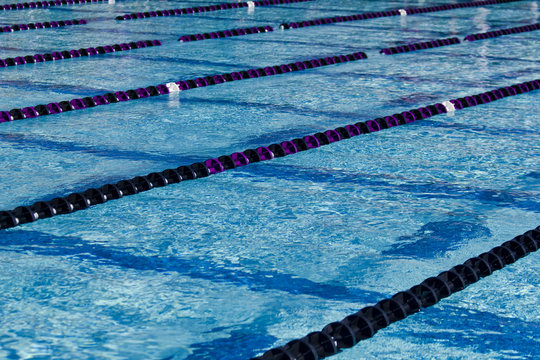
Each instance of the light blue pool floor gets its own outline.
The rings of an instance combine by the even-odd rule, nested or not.
[[[315,150],[132,196],[84,211],[29,224],[0,233],[0,358],[205,359],[243,359],[301,336],[443,271],[540,224],[540,183],[538,95],[537,91],[382,132],[366,135]],[[305,71],[191,90],[176,96],[164,96],[63,114],[0,124],[0,209],[7,209],[142,174],[276,142],[540,77],[538,31],[392,56],[378,55],[383,47],[524,25],[539,21],[537,0],[413,16],[377,19],[185,44],[174,42],[180,35],[387,9],[445,3],[441,1],[319,1],[262,8],[250,14],[244,9],[189,16],[118,22],[102,21],[62,29],[0,34],[0,58],[144,39],[165,39],[163,46],[96,57],[0,69],[0,110],[158,84],[165,82],[365,50],[369,59]],[[539,355],[538,256],[534,254],[432,307],[391,326],[334,359],[419,358],[529,359]],[[51,19],[110,18],[126,12],[150,10],[149,2],[119,1],[114,5],[99,4],[2,13],[1,25]],[[153,9],[192,6],[211,2],[162,1]]]

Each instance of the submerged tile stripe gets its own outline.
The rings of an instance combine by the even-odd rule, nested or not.
[[[386,48],[380,50],[380,53],[387,55],[389,55],[426,49],[451,45],[460,43],[460,40],[455,37],[454,38],[442,39],[424,42],[414,43],[396,47]]]
[[[301,61],[294,63],[271,66],[262,68],[216,75],[187,80],[182,80],[175,83],[162,84],[133,90],[121,91],[99,95],[93,97],[77,98],[67,101],[55,102],[44,105],[30,106],[20,109],[18,108],[7,111],[0,111],[0,123],[5,122],[54,114],[114,103],[167,94],[171,92],[183,91],[199,87],[204,87],[228,82],[261,77],[266,76],[270,76],[340,63],[359,60],[368,58],[366,54],[362,52],[357,52],[346,55],[341,55],[317,59]]]
[[[159,40],[147,40],[141,41],[101,46],[61,51],[55,51],[55,52],[22,56],[11,58],[0,59],[0,68],[27,64],[75,58],[92,56],[114,52],[124,51],[163,45]]]
[[[434,277],[429,278],[407,290],[398,293],[372,306],[365,307],[359,311],[346,317],[342,320],[328,324],[320,331],[313,332],[302,338],[291,341],[284,346],[272,349],[251,360],[284,360],[307,359],[322,359],[337,354],[343,349],[350,348],[356,345],[359,341],[373,337],[377,331],[418,312],[422,309],[432,306],[447,297],[464,289],[468,286],[534,252],[540,248],[540,225],[538,227],[514,238],[490,250],[468,260]]]
[[[5,10],[5,11],[10,10],[20,10],[41,8],[45,8],[57,6],[68,5],[80,4],[99,3],[107,2],[110,0],[55,0],[53,1],[41,1],[18,3],[14,3],[10,4],[0,5],[0,11]]]
[[[18,31],[22,31],[38,29],[63,27],[65,26],[80,25],[87,24],[87,20],[83,19],[75,19],[73,20],[64,20],[47,22],[39,23],[33,23],[25,24],[11,25],[0,27],[0,33],[8,33]]]
[[[233,3],[234,2],[187,8],[181,8],[134,13],[121,15],[116,17],[116,20],[131,20],[155,17],[177,16],[181,15],[199,13],[216,11],[240,8],[258,7],[285,4],[313,1],[315,0],[267,0],[263,1],[249,1]]]
[[[531,24],[523,26],[497,30],[488,32],[472,34],[465,37],[465,40],[470,41],[474,41],[487,39],[501,36],[531,31],[540,30],[540,23]]]
[[[201,40],[223,38],[237,36],[241,36],[251,34],[255,34],[268,32],[272,32],[274,31],[273,27],[269,26],[259,26],[261,27],[242,28],[225,30],[221,31],[206,33],[194,34],[181,36],[177,41],[184,42],[199,41]]]
[[[296,22],[284,23],[280,25],[280,29],[288,29],[322,25],[344,22],[363,20],[383,17],[398,16],[403,16],[417,14],[450,10],[461,8],[475,7],[520,1],[522,0],[485,0],[483,1],[478,1],[454,4],[445,4],[436,6],[421,8],[408,8],[365,13],[352,15],[339,16]]]
[[[326,145],[353,137],[414,122],[447,112],[487,103],[507,97],[540,89],[540,79],[497,89],[479,94],[451,100],[364,122],[359,122],[295,139],[221,156],[201,162],[140,176],[95,188],[45,201],[40,201],[28,206],[20,206],[14,209],[0,212],[0,229],[6,229],[41,219],[85,209],[112,200],[150,190],[155,187],[161,187],[187,180],[202,178],[225,171],[250,164],[282,157]]]

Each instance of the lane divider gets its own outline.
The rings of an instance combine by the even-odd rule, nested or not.
[[[380,50],[380,53],[387,55],[392,55],[394,54],[408,52],[431,48],[438,47],[446,46],[460,43],[460,40],[455,37],[454,38],[442,39],[424,42],[414,43],[396,47],[386,48]]]
[[[201,40],[223,38],[237,36],[241,36],[251,34],[270,32],[274,31],[273,27],[269,26],[261,26],[259,27],[243,28],[226,30],[222,31],[206,33],[186,35],[180,37],[177,41],[184,42],[199,41]]]
[[[47,22],[39,23],[41,22],[36,23],[22,24],[15,25],[11,25],[0,27],[0,33],[5,32],[10,32],[31,30],[47,28],[53,28],[69,26],[87,24],[87,20],[83,19],[76,19],[72,20],[64,20]]]
[[[28,9],[45,8],[57,6],[67,5],[82,4],[95,3],[99,3],[108,2],[108,0],[55,0],[53,1],[38,1],[34,2],[14,3],[10,4],[0,5],[0,10],[21,10]]]
[[[522,0],[485,0],[455,4],[446,4],[423,8],[410,8],[366,13],[353,15],[339,16],[309,20],[298,22],[284,23],[280,25],[280,29],[289,29],[306,27],[353,21],[363,20],[384,17],[409,15],[457,9],[460,8],[475,7],[513,2]]]
[[[294,63],[271,66],[243,71],[222,74],[187,80],[182,80],[174,83],[164,84],[137,89],[104,94],[91,97],[77,98],[67,101],[55,102],[44,105],[30,106],[21,109],[17,108],[7,111],[0,111],[0,123],[66,112],[76,110],[81,110],[86,108],[167,94],[171,92],[182,91],[200,87],[204,87],[228,82],[276,75],[290,72],[307,70],[308,69],[340,63],[359,60],[368,58],[366,54],[362,52],[358,52],[350,54],[302,61]]]
[[[27,64],[75,58],[92,56],[109,53],[136,49],[163,45],[159,40],[144,40],[146,41],[141,41],[93,47],[61,51],[57,51],[49,53],[22,56],[11,58],[0,59],[0,68]]]
[[[216,11],[240,8],[257,7],[304,2],[312,1],[314,0],[266,0],[264,1],[252,1],[233,3],[227,3],[187,8],[182,8],[135,13],[121,15],[116,17],[116,20],[131,20],[155,17],[177,16],[181,15],[199,13]]]
[[[337,354],[343,349],[355,346],[359,341],[371,338],[380,330],[392,324],[418,312],[423,309],[434,305],[443,299],[464,289],[480,280],[528,255],[537,251],[540,247],[540,225],[538,227],[514,238],[490,250],[468,260],[434,277],[429,278],[407,290],[398,293],[371,306],[365,307],[359,311],[346,317],[340,321],[330,323],[320,331],[313,332],[302,338],[291,341],[284,346],[272,349],[260,356],[251,360],[269,360],[322,359]]]
[[[436,115],[446,113],[448,108],[443,102],[363,122],[359,122],[295,139],[221,156],[192,164],[119,181],[114,184],[109,184],[50,200],[37,202],[29,206],[20,206],[14,209],[0,212],[0,229],[7,229],[38,220],[85,209],[112,200],[150,190],[155,187],[161,187],[183,181],[207,177],[221,172],[250,164],[282,157],[333,143],[361,135],[379,131],[429,118]],[[472,106],[484,104],[507,97],[540,89],[540,79],[497,89],[479,94],[449,101],[457,110]]]
[[[510,28],[481,33],[472,34],[465,37],[465,40],[470,41],[474,41],[497,37],[507,35],[531,31],[540,30],[540,23],[533,24],[519,27]]]

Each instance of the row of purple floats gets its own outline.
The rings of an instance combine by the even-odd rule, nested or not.
[[[38,8],[45,8],[64,5],[81,4],[101,2],[108,2],[108,0],[56,0],[52,1],[43,1],[29,2],[0,5],[0,10],[18,10]]]
[[[459,39],[454,37],[455,38],[441,39],[424,42],[409,44],[401,46],[382,49],[380,53],[388,55],[413,51],[461,43]],[[463,40],[470,41],[474,41],[488,39],[506,35],[532,31],[540,29],[540,23],[530,25],[498,30],[482,33],[467,35]]]
[[[210,39],[223,38],[237,36],[241,36],[251,34],[270,32],[274,31],[273,27],[269,26],[260,27],[242,28],[206,33],[196,34],[181,36],[178,40],[181,42],[186,42],[203,40]]]
[[[102,46],[85,48],[74,50],[59,51],[48,53],[23,56],[12,58],[0,59],[0,67],[5,67],[10,66],[21,65],[29,63],[36,63],[50,61],[91,56],[134,49],[158,46],[162,45],[161,41],[157,40],[144,40],[146,41],[141,41]]]
[[[456,4],[445,4],[431,7],[421,8],[409,8],[398,10],[390,10],[343,17],[344,21],[362,20],[380,17],[395,16],[409,14],[416,14],[456,9],[459,8],[473,7],[511,2],[520,0],[487,0],[485,1],[479,1]],[[249,7],[248,2],[238,2],[188,8],[182,8],[125,14],[115,18],[118,20],[133,20],[153,17],[172,16],[230,9]],[[269,1],[252,1],[251,5],[255,7],[311,1],[313,0],[273,0]]]
[[[533,24],[517,27],[506,29],[497,30],[488,32],[469,35],[464,38],[468,41],[473,41],[487,39],[496,37],[500,36],[513,34],[538,30],[540,30],[540,23]]]
[[[391,10],[359,14],[343,16],[338,16],[297,22],[285,23],[281,24],[282,29],[300,28],[304,27],[324,25],[336,23],[353,21],[385,17],[433,12],[469,7],[473,7],[503,3],[507,2],[520,1],[518,0],[487,0],[485,1],[479,1],[456,4],[445,4],[431,7],[421,8],[408,8],[396,10]]]
[[[230,3],[202,6],[187,8],[181,8],[134,13],[117,16],[115,20],[130,20],[155,17],[163,17],[199,13],[223,10],[241,8],[246,8],[251,5],[255,7],[285,4],[313,1],[314,0],[265,0],[263,1],[258,1]]]
[[[115,199],[186,180],[201,178],[238,167],[289,155],[326,145],[363,134],[367,134],[429,118],[436,115],[448,112],[448,108],[442,103],[427,106],[364,122],[359,122],[295,139],[217,157],[189,165],[141,176],[96,188],[47,201],[41,201],[29,206],[21,206],[9,211],[0,211],[0,229],[9,228],[39,219],[81,210]],[[507,97],[540,89],[540,80],[536,80],[497,89],[472,96],[450,100],[456,109],[460,109],[487,103]],[[114,102],[120,100],[115,93],[104,96]],[[85,99],[76,99],[75,104],[80,105]],[[161,85],[161,91],[167,92],[167,88]],[[158,94],[158,88],[149,90]],[[297,64],[286,65],[290,69]],[[148,92],[148,88],[143,91]]]
[[[144,88],[139,88],[134,90],[122,91],[67,101],[48,103],[50,104],[25,107],[21,109],[13,109],[9,111],[0,111],[0,122],[5,122],[24,119],[76,110],[114,103],[167,94],[171,91],[164,83],[156,86],[151,86]],[[366,54],[362,52],[358,52],[352,54],[302,61],[294,63],[272,66],[267,67],[198,78],[190,80],[180,81],[175,83],[179,90],[183,91],[195,88],[209,86],[227,82],[280,74],[295,71],[299,71],[317,67],[358,60],[367,58]]]
[[[46,22],[40,23],[42,22],[35,23],[23,24],[0,27],[0,32],[9,32],[31,30],[35,29],[50,28],[54,28],[67,26],[87,24],[87,20],[83,19],[76,19],[72,20],[65,20]]]

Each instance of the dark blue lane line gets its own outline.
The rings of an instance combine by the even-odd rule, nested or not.
[[[226,328],[214,328],[211,333],[222,333],[226,330],[228,336],[205,342],[196,343],[190,346],[191,354],[184,360],[226,360],[249,359],[253,354],[254,346],[258,349],[264,349],[273,346],[278,339],[274,336],[269,334],[268,329],[279,322],[276,316],[270,313],[279,313],[282,309],[279,303],[275,301],[274,307],[263,313],[258,317],[249,323],[230,326]]]
[[[239,265],[220,260],[220,266],[202,257],[183,258],[178,256],[147,256],[130,254],[129,251],[137,251],[137,249],[126,247],[109,247],[98,244],[91,244],[76,236],[55,236],[44,232],[16,230],[12,231],[7,230],[0,239],[0,251],[14,252],[25,254],[29,252],[41,256],[50,256],[62,258],[68,256],[84,261],[91,261],[96,267],[103,266],[114,266],[131,270],[165,272],[174,272],[191,278],[248,287],[252,291],[264,292],[269,291],[280,291],[294,295],[311,296],[333,301],[358,302],[370,302],[383,294],[359,289],[350,289],[334,281],[327,283],[321,283],[276,271],[255,270],[256,265],[252,259],[249,267],[252,271],[246,271],[239,269]]]
[[[80,85],[57,84],[22,80],[0,80],[0,87],[8,87],[27,91],[31,88],[33,92],[39,91],[50,92],[61,94],[66,94],[80,96],[89,96],[98,93],[108,92],[112,90],[100,88],[87,87]],[[43,103],[48,103],[44,99]]]
[[[314,42],[316,41],[310,43],[301,41],[300,39],[296,40],[287,40],[291,38],[278,38],[270,39],[266,37],[230,37],[226,39],[225,37],[226,41],[241,42],[251,43],[252,45],[257,44],[271,44],[278,43],[276,44],[297,45],[301,45],[305,46],[310,45],[313,47],[319,46],[327,51],[329,48],[336,49],[348,49],[346,50],[342,50],[346,52],[350,50],[355,53],[359,48],[358,44],[331,44],[323,42]],[[366,47],[362,47],[362,49],[367,49]]]
[[[330,44],[322,42],[312,42],[302,41],[301,39],[279,38],[270,39],[266,38],[253,38],[238,37],[234,38],[228,38],[232,41],[248,41],[255,44],[277,44],[281,45],[304,46],[319,46],[326,49],[330,48],[337,49],[344,49],[345,52],[349,50],[353,52],[358,50],[358,46],[346,44]]]
[[[473,309],[466,310],[462,307],[446,303],[442,303],[425,309],[416,315],[415,322],[426,325],[423,330],[416,328],[412,330],[405,324],[395,324],[401,328],[384,333],[390,339],[395,338],[419,344],[423,344],[426,340],[430,342],[439,342],[445,346],[468,349],[472,344],[484,343],[486,330],[495,335],[494,340],[480,350],[474,350],[483,354],[492,352],[501,353],[505,351],[514,351],[524,354],[535,354],[537,346],[536,333],[540,324],[536,321],[527,321],[515,318],[504,317],[492,312]],[[227,327],[215,328],[211,333],[220,333],[227,332],[227,337],[194,344],[189,347],[194,351],[186,360],[226,360],[247,359],[274,345],[277,339],[267,331],[280,320],[275,314],[279,314],[282,310],[276,302],[277,309],[272,309],[255,319],[251,323]],[[519,343],[512,340],[517,331],[523,337]],[[446,330],[450,328],[460,330],[452,332],[449,336]],[[463,329],[463,322],[466,318],[467,327]],[[447,314],[455,314],[449,318]],[[444,318],[446,322],[440,322]]]
[[[271,113],[283,113],[313,117],[318,117],[325,116],[331,119],[344,119],[344,121],[359,121],[358,112],[327,111],[320,109],[312,109],[304,107],[300,107],[290,104],[286,105],[273,103],[258,102],[236,99],[237,100],[222,98],[204,98],[191,96],[181,100],[185,102],[201,104],[231,106],[265,110]],[[247,142],[245,141],[232,143],[234,148],[239,144],[254,144],[251,140]],[[314,125],[313,127],[309,127],[306,129],[317,129],[317,131],[322,129],[318,126]],[[309,131],[304,128],[303,137]],[[284,134],[285,130],[278,130],[278,133]],[[289,134],[292,134],[295,130],[293,128]],[[265,134],[261,136],[268,138]],[[257,146],[262,146],[259,142]],[[262,138],[259,136],[255,138]]]
[[[193,65],[202,65],[206,67],[211,67],[213,72],[225,71],[238,71],[239,69],[244,70],[242,69],[253,67],[254,65],[243,63],[238,62],[234,63],[216,62],[205,60],[192,59],[188,58],[176,57],[172,53],[170,57],[161,56],[151,57],[145,57],[140,54],[132,54],[130,57],[139,61],[155,62],[157,61],[161,62],[165,62],[177,64],[179,63]],[[190,75],[186,75],[187,77],[192,76]],[[195,76],[200,76],[198,75],[192,75]]]
[[[436,221],[427,223],[422,226],[413,235],[406,235],[398,237],[396,242],[390,246],[390,249],[382,251],[383,256],[389,255],[401,258],[429,259],[443,256],[447,252],[455,250],[469,241],[479,239],[489,239],[492,235],[490,229],[486,227],[479,222],[474,223],[470,221],[450,220],[444,221]]]
[[[508,207],[527,210],[527,211],[540,212],[540,202],[534,200],[537,194],[520,191],[510,191],[486,189],[469,186],[457,186],[451,183],[441,182],[431,183],[402,179],[406,183],[400,184],[395,184],[397,178],[393,178],[385,176],[361,173],[353,173],[336,170],[320,169],[283,165],[275,163],[258,163],[254,166],[238,168],[229,173],[234,177],[245,177],[247,173],[251,176],[274,178],[288,181],[313,182],[333,186],[337,184],[349,184],[356,187],[365,188],[369,187],[370,191],[397,194],[410,193],[419,198],[436,199],[458,199],[475,201],[497,207]]]
[[[152,161],[157,163],[173,165],[200,158],[162,152],[159,154],[134,150],[126,150],[108,147],[95,147],[90,145],[86,145],[67,140],[58,141],[37,135],[0,133],[0,142],[8,143],[15,148],[26,150],[30,147],[37,149],[62,153],[82,153],[110,159],[117,159],[135,161]]]
[[[401,325],[396,324],[392,326],[400,326],[399,330],[385,335],[408,342],[415,338],[417,344],[436,343],[445,348],[458,348],[473,351],[480,354],[519,354],[521,358],[533,359],[538,352],[538,332],[540,328],[540,321],[527,321],[516,317],[502,316],[495,313],[478,309],[465,309],[461,306],[451,305],[444,302],[425,309],[415,315],[417,323],[426,325],[425,327],[417,326],[412,329],[405,324]],[[502,304],[496,308],[505,308],[504,302],[508,300],[497,298],[497,303]],[[489,332],[489,341],[486,341],[486,332]],[[495,306],[493,298],[489,303]],[[513,272],[513,268],[505,271]],[[466,290],[474,293],[476,290]],[[515,340],[518,333],[519,340]],[[477,346],[473,344],[482,344],[482,346]],[[458,329],[451,331],[447,329]],[[489,289],[482,292],[489,292]]]
[[[425,124],[433,127],[445,129],[451,129],[455,131],[478,134],[486,135],[491,138],[496,137],[503,137],[524,136],[540,135],[540,131],[529,130],[518,128],[510,128],[504,127],[498,128],[491,126],[487,125],[483,125],[477,124],[477,125],[457,123],[452,123],[448,122],[444,123],[435,121],[430,119],[426,119]]]

